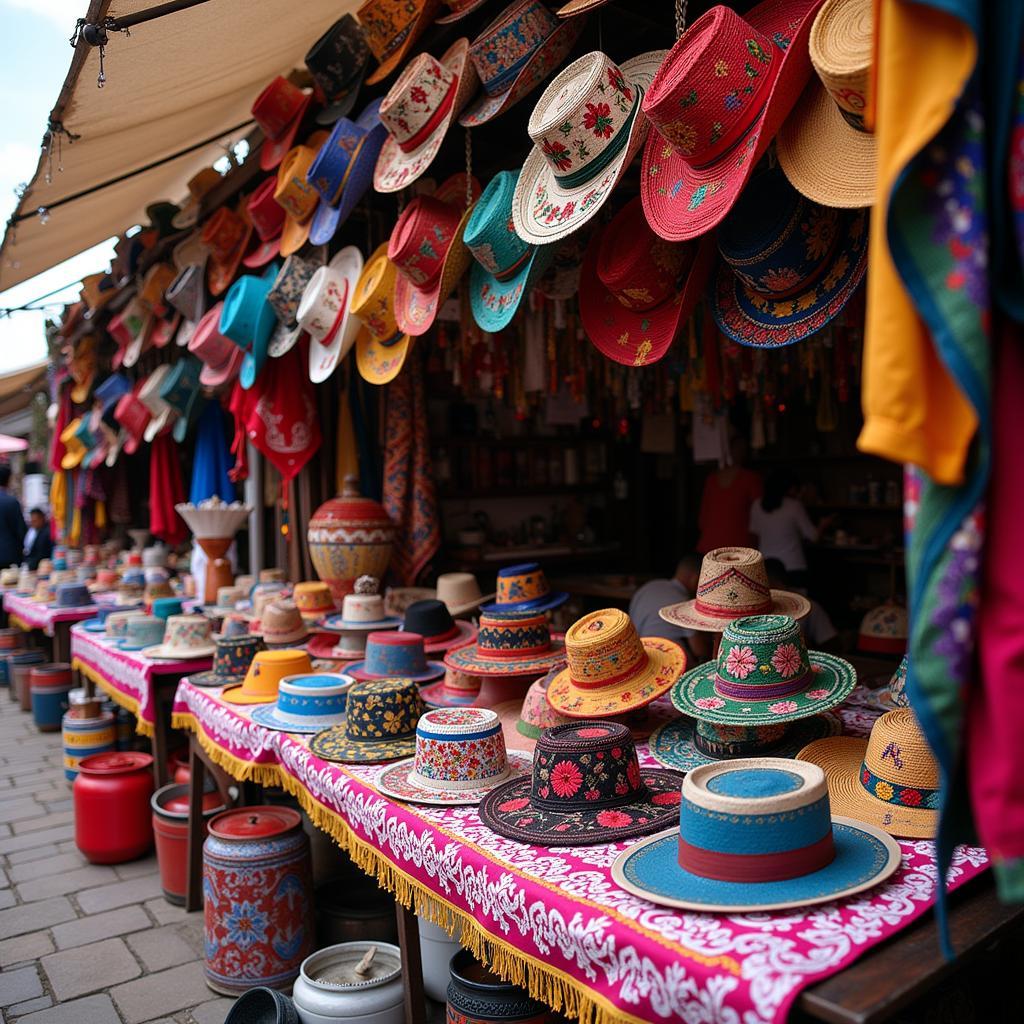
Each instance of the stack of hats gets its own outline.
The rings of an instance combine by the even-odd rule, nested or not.
[[[320,619],[315,627],[319,632],[309,643],[310,654],[315,658],[338,661],[351,661],[363,658],[366,652],[367,638],[370,633],[399,629],[401,618],[385,615],[384,601],[380,594],[378,580],[369,576],[361,576],[355,581],[354,592],[343,597],[341,612]]]

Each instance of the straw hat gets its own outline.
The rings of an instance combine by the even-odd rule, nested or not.
[[[164,637],[160,644],[142,649],[143,656],[152,659],[179,661],[210,657],[215,651],[210,620],[202,615],[182,615],[167,616]]]
[[[354,681],[347,675],[318,672],[285,677],[280,680],[276,703],[253,708],[250,718],[258,724],[271,729],[299,734],[313,734],[341,723],[344,718],[347,692]]]
[[[319,203],[320,194],[308,179],[308,174],[320,149],[328,137],[328,132],[320,130],[310,135],[303,144],[288,150],[278,168],[274,199],[285,211],[285,222],[281,233],[280,255],[287,257],[298,251],[308,240],[312,224],[312,219]]]
[[[259,633],[269,648],[297,645],[309,637],[309,629],[294,600],[288,599],[280,599],[270,603],[260,612],[260,628]]]
[[[436,582],[435,596],[446,604],[451,614],[456,617],[475,611],[484,603],[493,600],[494,594],[482,595],[476,576],[467,572],[451,572],[439,575]]]
[[[225,689],[221,696],[225,702],[236,705],[265,704],[276,702],[279,681],[285,677],[312,673],[312,665],[306,652],[295,649],[264,651],[257,652],[251,661],[241,686]]]
[[[447,668],[443,680],[420,687],[420,693],[425,703],[431,707],[464,707],[474,704],[481,690],[481,677],[473,675],[449,668]]]
[[[366,0],[357,12],[358,21],[362,27],[368,47],[380,65],[366,79],[366,83],[372,85],[384,80],[400,65],[427,27],[432,23],[440,5],[440,0]]]
[[[565,658],[565,646],[561,635],[552,636],[547,617],[543,612],[513,616],[482,614],[475,643],[449,650],[445,656],[445,665],[452,669],[478,676],[535,676],[545,672]]]
[[[308,364],[310,381],[320,383],[328,379],[354,344],[361,328],[361,322],[352,315],[351,299],[363,268],[363,255],[356,246],[344,246],[327,265],[316,270],[306,287],[297,312],[298,325],[310,336]]]
[[[264,135],[259,157],[260,168],[265,171],[271,171],[281,163],[287,151],[291,148],[298,130],[312,99],[312,93],[301,89],[279,74],[267,85],[254,102],[251,111],[254,119]]]
[[[568,592],[553,592],[539,563],[531,562],[504,567],[497,572],[495,601],[481,605],[481,611],[490,614],[551,611],[568,601]]]
[[[385,243],[378,247],[363,267],[351,304],[351,314],[363,324],[356,340],[356,365],[361,376],[369,383],[379,385],[388,383],[395,378],[403,366],[410,347],[410,336],[399,330],[394,313],[394,293],[397,271],[387,256],[388,247]]]
[[[825,206],[848,208],[872,206],[876,193],[877,142],[863,121],[872,91],[873,13],[871,0],[828,0],[815,17],[809,37],[810,59],[817,77],[810,80],[800,100],[779,130],[776,149],[781,167],[795,188],[810,199]]]

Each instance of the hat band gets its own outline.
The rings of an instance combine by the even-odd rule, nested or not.
[[[444,642],[457,636],[459,632],[458,626],[453,623],[451,627],[441,633],[428,636],[425,636],[425,642],[431,644]]]
[[[644,90],[639,86],[635,86],[634,103],[629,115],[618,132],[597,158],[573,172],[564,176],[554,175],[554,180],[564,189],[571,189],[591,181],[611,164],[625,147],[642,100]]]
[[[374,745],[379,744],[383,745],[405,740],[415,740],[415,732],[408,731],[401,733],[382,736],[368,736],[354,735],[350,732],[346,730],[346,739],[351,742],[369,745]]]
[[[402,45],[419,18],[419,16],[403,26],[395,36],[390,39],[383,49],[378,59],[378,63],[382,64],[394,54]]]
[[[580,680],[570,674],[570,678],[574,687],[587,690],[592,689],[599,689],[616,685],[629,680],[637,676],[642,667],[637,664],[633,664],[624,672],[611,676],[607,676],[594,680]]]
[[[497,649],[478,644],[478,651],[487,655],[488,658],[497,659],[519,659],[547,653],[551,650],[551,644],[549,639],[546,643],[530,647],[507,649],[509,648]]]
[[[884,802],[914,809],[938,810],[940,803],[938,789],[921,787],[905,786],[887,780],[875,774],[863,761],[860,772],[860,782],[862,787],[871,796]]]
[[[762,614],[771,610],[771,603],[770,599],[747,605],[732,605],[725,607],[712,605],[697,598],[694,602],[694,609],[702,614],[712,617],[721,618],[731,621],[737,618],[750,615]]]
[[[738,854],[706,849],[692,845],[680,836],[678,840],[678,863],[684,870],[701,877],[727,882],[748,883],[782,881],[810,874],[827,866],[836,856],[831,828],[822,838],[807,846],[791,850],[762,854]]]
[[[409,138],[401,141],[396,140],[400,149],[405,153],[413,152],[430,137],[443,120],[454,103],[459,79],[457,75],[453,75],[445,94],[437,108],[426,122]]]
[[[343,192],[358,156],[368,136],[364,134],[357,143],[351,154],[346,168],[341,180],[329,201],[328,205],[335,207],[339,204]]]
[[[376,343],[384,347],[390,347],[398,343],[405,335],[400,330],[396,330],[396,332],[386,339],[375,339]]]
[[[811,671],[809,670],[792,679],[772,684],[757,683],[753,684],[741,683],[725,679],[716,673],[715,691],[722,696],[740,700],[753,699],[771,699],[790,696],[803,691],[811,677]]]
[[[522,268],[529,260],[533,254],[534,250],[533,246],[527,246],[526,249],[518,259],[509,267],[495,272],[493,275],[497,281],[504,283],[512,279]]]

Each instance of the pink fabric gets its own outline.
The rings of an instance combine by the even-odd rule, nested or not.
[[[52,636],[54,622],[79,622],[94,617],[96,613],[95,605],[78,608],[57,609],[52,606],[34,602],[29,598],[6,593],[3,598],[4,607],[7,612],[16,616],[30,627],[42,630],[48,636]]]

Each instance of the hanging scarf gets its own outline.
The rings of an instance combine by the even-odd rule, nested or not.
[[[185,501],[185,494],[177,448],[170,433],[166,432],[155,437],[150,448],[150,530],[153,535],[171,546],[183,543],[189,535],[184,522],[176,511],[174,506]]]
[[[189,501],[194,504],[215,496],[229,502],[235,499],[235,488],[229,476],[232,462],[225,434],[226,428],[225,416],[218,401],[208,402],[198,420]]]

